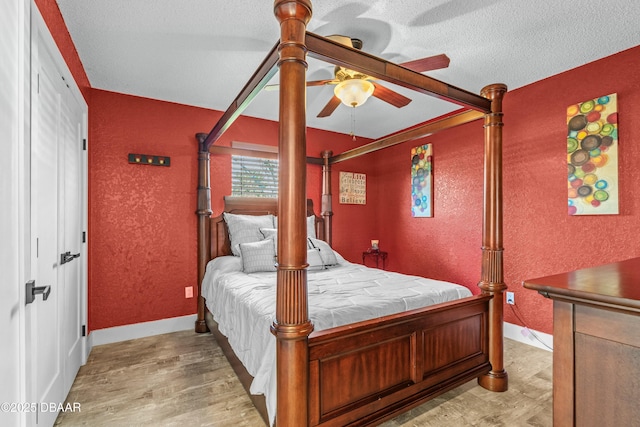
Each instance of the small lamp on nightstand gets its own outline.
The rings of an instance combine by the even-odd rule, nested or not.
[[[366,258],[374,258],[376,264],[376,268],[378,268],[379,260],[382,260],[382,267],[384,270],[385,266],[386,260],[388,253],[379,249],[379,240],[371,240],[371,247],[362,253],[362,261],[365,266]]]

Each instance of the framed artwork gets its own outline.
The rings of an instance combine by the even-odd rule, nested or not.
[[[340,190],[339,199],[341,204],[366,204],[366,174],[349,172],[340,172]]]
[[[413,217],[433,217],[433,167],[432,144],[426,144],[412,148],[411,153],[411,212]]]
[[[611,94],[572,105],[567,108],[567,131],[568,195],[568,215],[619,214],[618,199],[618,127],[617,94]]]

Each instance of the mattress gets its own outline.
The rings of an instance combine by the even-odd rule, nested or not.
[[[217,257],[208,263],[202,285],[202,294],[206,301],[206,305],[219,327],[219,331],[226,336],[235,353],[247,370],[254,378],[250,391],[254,394],[264,394],[271,424],[275,418],[276,398],[276,385],[275,338],[269,330],[275,319],[276,290],[276,272],[243,273],[241,258],[233,256]],[[452,283],[386,271],[348,262],[337,254],[339,265],[329,268],[307,272],[309,315],[316,331],[463,298],[472,295],[468,288]]]

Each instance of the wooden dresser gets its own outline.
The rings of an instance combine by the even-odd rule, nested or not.
[[[554,426],[560,427],[573,426],[631,426],[640,424],[640,257],[629,260],[525,281],[523,285],[553,300],[554,323],[553,328],[553,414]]]

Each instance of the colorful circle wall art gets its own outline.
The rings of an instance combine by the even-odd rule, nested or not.
[[[618,214],[618,127],[617,94],[612,94],[569,106],[567,110],[567,125],[568,129],[567,140],[568,181],[568,215]]]
[[[412,212],[413,217],[433,217],[433,171],[432,167],[433,163],[432,148],[430,143],[420,146],[411,149],[411,186],[412,190],[411,194]]]

